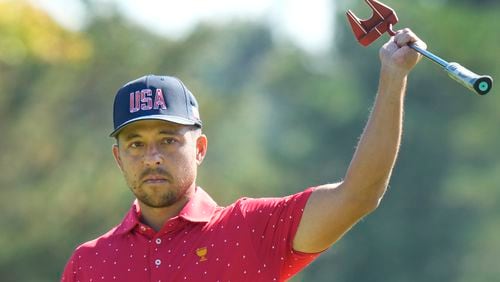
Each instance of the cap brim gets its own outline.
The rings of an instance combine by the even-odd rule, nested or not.
[[[175,123],[183,125],[196,125],[200,126],[202,125],[198,122],[180,117],[176,116],[160,115],[147,115],[149,116],[144,116],[135,118],[127,121],[118,126],[109,136],[112,137],[116,137],[116,136],[123,128],[132,123],[137,121],[144,120],[161,120]]]

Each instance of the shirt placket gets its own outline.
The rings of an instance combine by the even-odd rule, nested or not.
[[[151,281],[156,282],[163,282],[170,281],[169,277],[171,277],[174,271],[172,263],[173,259],[173,251],[171,246],[169,247],[169,243],[172,239],[171,235],[174,231],[178,224],[178,221],[175,219],[171,219],[161,231],[156,233],[150,241],[149,248],[149,252],[150,256],[149,260],[151,272]]]

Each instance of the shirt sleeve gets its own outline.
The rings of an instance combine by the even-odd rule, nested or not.
[[[62,282],[73,282],[77,281],[76,276],[76,271],[77,267],[76,266],[75,253],[73,253],[71,257],[67,262],[60,280]]]
[[[306,204],[314,188],[310,188],[302,192],[285,197],[280,198],[242,199],[240,203],[240,207],[255,247],[258,256],[262,258],[279,270],[281,279],[288,279],[311,263],[320,253],[309,254],[300,252],[293,250],[293,239],[296,233]]]

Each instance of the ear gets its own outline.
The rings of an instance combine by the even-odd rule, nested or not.
[[[203,161],[207,152],[208,146],[208,140],[206,136],[207,135],[202,134],[197,138],[196,143],[196,160],[198,165],[202,165],[201,164]]]
[[[113,144],[112,151],[114,158],[116,162],[120,169],[121,170],[123,171],[122,161],[120,156],[119,147],[117,144]]]

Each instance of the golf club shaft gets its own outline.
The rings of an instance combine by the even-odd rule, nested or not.
[[[413,44],[409,44],[409,48],[410,47],[429,59],[441,66],[448,74],[452,78],[467,88],[479,95],[484,95],[488,93],[492,88],[493,80],[490,76],[484,75],[479,75],[471,71],[457,63],[454,62],[450,63],[446,61],[432,53]]]
[[[446,68],[447,67],[449,63],[441,58],[426,50],[421,48],[418,46],[414,44],[409,44],[409,48],[410,47],[424,56],[436,63],[444,68]]]

